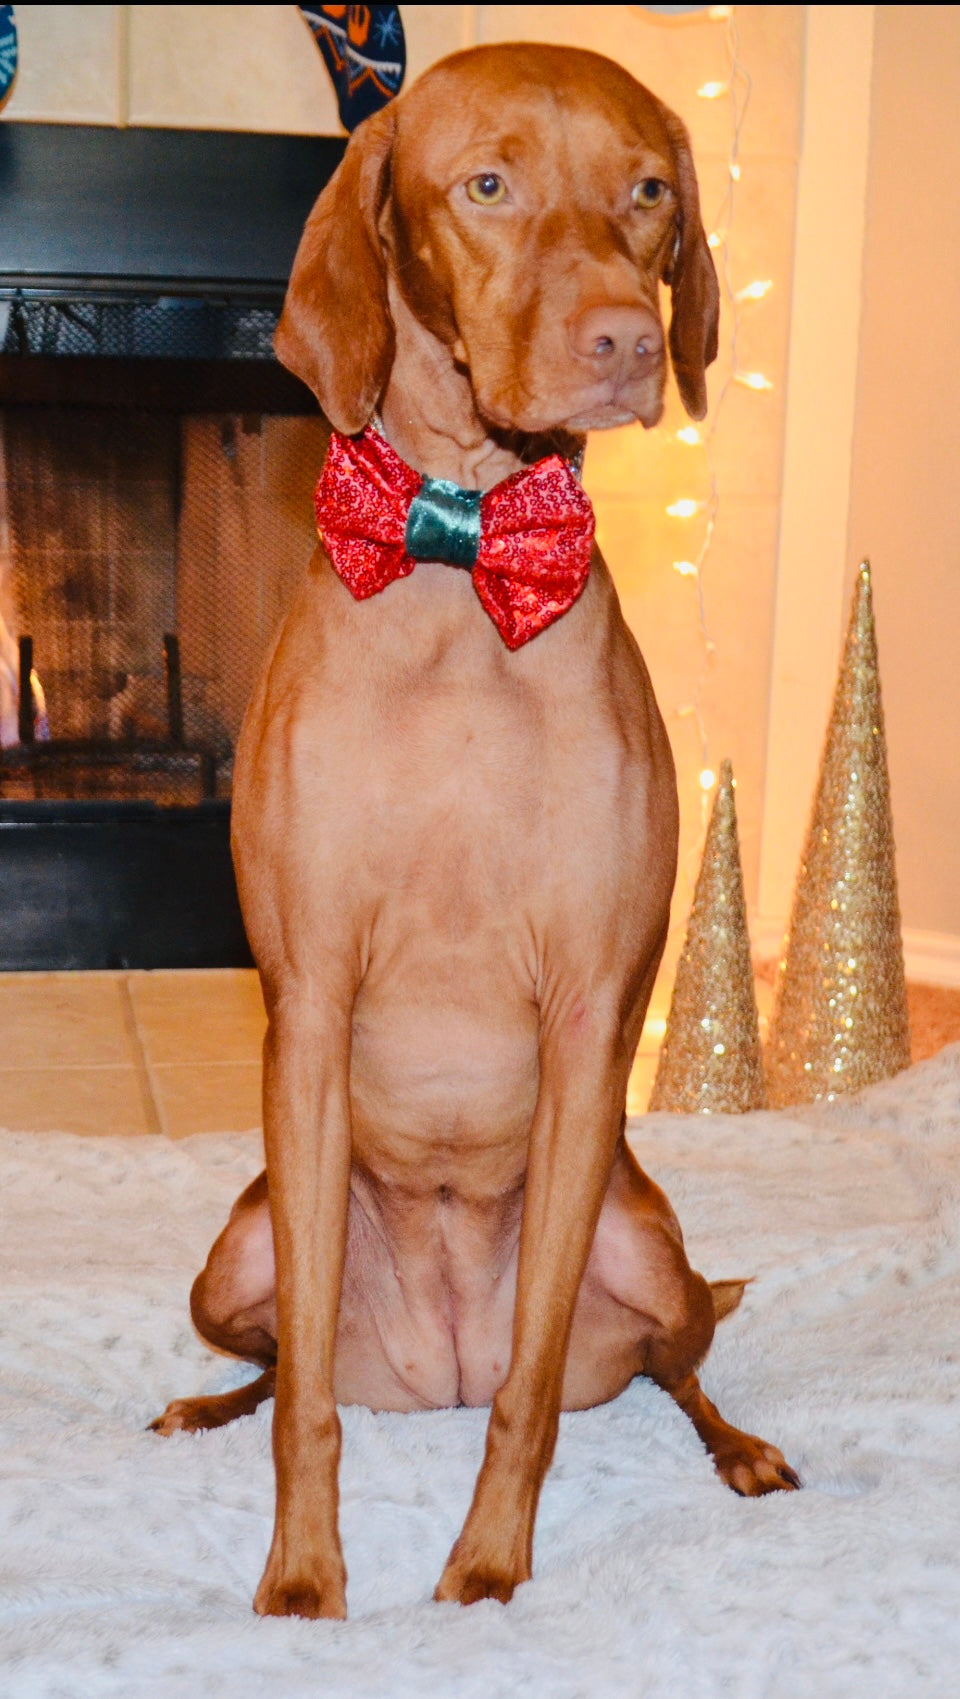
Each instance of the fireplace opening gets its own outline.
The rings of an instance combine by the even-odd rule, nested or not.
[[[276,365],[270,346],[278,308],[190,301],[57,302],[16,299],[8,304],[0,366],[0,968],[247,965],[250,961],[229,856],[229,805],[237,734],[258,670],[310,556],[314,540],[312,494],[330,431],[307,392]]]
[[[5,655],[26,638],[45,705],[44,735],[11,736],[10,715],[0,722],[0,800],[139,800],[181,805],[230,796],[235,740],[259,665],[309,557],[313,541],[311,493],[325,454],[328,429],[320,414],[280,414],[266,409],[249,374],[243,410],[189,410],[178,373],[167,396],[141,406],[135,359],[87,359],[82,402],[65,405],[56,399],[0,405],[0,635],[6,634]],[[129,404],[117,405],[124,381]]]

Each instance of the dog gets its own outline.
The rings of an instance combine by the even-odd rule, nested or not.
[[[435,1592],[440,1601],[506,1600],[530,1574],[534,1517],[562,1411],[613,1399],[637,1373],[649,1376],[684,1408],[726,1483],[747,1496],[800,1485],[778,1448],[728,1425],[701,1391],[695,1370],[744,1283],[709,1284],[689,1266],[675,1213],[624,1143],[627,1080],[666,935],[677,853],[678,804],[670,747],[640,652],[623,619],[575,470],[586,432],[661,417],[667,358],[657,289],[671,287],[670,356],[682,401],[695,419],[706,413],[705,369],[717,353],[718,286],[702,223],[688,137],[680,120],[618,65],[588,51],[512,44],[474,49],[446,59],[357,131],[307,223],[275,339],[279,358],[312,387],[336,432],[318,493],[321,545],[266,664],[239,738],[232,815],[237,885],[269,1015],[264,1054],[265,1172],[242,1194],[192,1291],[193,1320],[207,1342],[262,1365],[258,1381],[217,1398],[176,1400],[155,1423],[161,1432],[217,1426],[275,1394],[276,1524],[254,1609],[264,1614],[343,1617],[346,1579],[337,1526],[338,1401],[389,1410],[491,1405],[485,1453],[471,1507]],[[521,579],[511,587],[496,567],[515,559]]]

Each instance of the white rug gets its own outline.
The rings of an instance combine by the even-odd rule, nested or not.
[[[679,1208],[692,1258],[710,1277],[756,1274],[740,1311],[721,1327],[703,1379],[728,1418],[779,1443],[805,1480],[805,1492],[745,1502],[720,1484],[690,1425],[664,1394],[641,1380],[610,1407],[565,1417],[538,1519],[534,1578],[509,1605],[435,1606],[430,1595],[468,1503],[483,1444],[485,1413],[458,1411],[412,1417],[344,1411],[342,1519],[351,1619],[346,1625],[258,1620],[249,1608],[272,1530],[271,1405],[220,1433],[162,1439],[143,1430],[170,1397],[237,1384],[244,1371],[206,1352],[188,1324],[187,1288],[234,1196],[261,1161],[256,1135],[89,1140],[63,1135],[0,1135],[0,1326],[0,1692],[4,1699],[197,1699],[201,1696],[493,1699],[515,1694],[537,1699],[767,1699],[953,1699],[960,1690],[960,1301],[960,1045],[855,1101],[808,1111],[709,1120],[653,1116],[634,1126],[639,1155]]]

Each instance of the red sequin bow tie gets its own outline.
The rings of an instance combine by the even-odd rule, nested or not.
[[[509,649],[519,648],[568,610],[583,590],[588,572],[595,523],[591,504],[565,459],[554,454],[511,476],[484,493],[467,491],[447,480],[426,479],[408,466],[380,434],[369,427],[355,438],[332,432],[328,455],[314,495],[317,527],[334,569],[356,599],[365,599],[412,572],[417,560],[438,560],[470,570],[478,597]]]

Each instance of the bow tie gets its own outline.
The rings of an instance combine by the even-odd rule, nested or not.
[[[334,569],[356,599],[365,599],[412,572],[418,560],[438,561],[470,570],[477,595],[509,649],[517,649],[566,612],[582,592],[588,573],[594,527],[593,507],[566,461],[556,453],[503,480],[485,493],[465,490],[449,480],[421,478],[372,427],[355,438],[332,432],[328,455],[314,495],[318,531]]]

